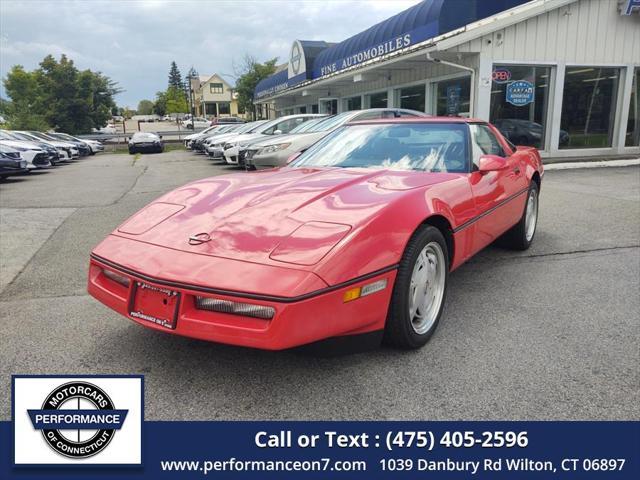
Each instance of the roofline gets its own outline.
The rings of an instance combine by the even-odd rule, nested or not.
[[[321,85],[336,79],[347,77],[355,72],[362,72],[410,58],[433,52],[444,51],[492,32],[499,30],[549,11],[554,10],[580,0],[533,0],[529,2],[512,8],[432,38],[403,49],[397,50],[384,56],[380,57],[320,78],[308,80],[283,90],[272,96],[261,98],[253,103],[258,104],[267,103],[290,93],[310,86]]]

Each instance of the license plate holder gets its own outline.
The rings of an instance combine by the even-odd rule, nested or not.
[[[157,286],[141,281],[135,281],[129,311],[129,315],[134,318],[155,324],[162,327],[172,330],[176,328],[178,309],[180,302],[180,292],[161,286]]]

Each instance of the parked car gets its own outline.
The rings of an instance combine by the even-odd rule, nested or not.
[[[44,141],[64,148],[66,147],[70,148],[71,152],[71,158],[77,158],[81,156],[88,156],[91,152],[90,148],[85,144],[81,142],[80,143],[65,141],[63,141],[43,132],[31,131],[23,132],[31,135]]]
[[[164,144],[162,140],[162,136],[155,133],[147,132],[135,132],[128,142],[128,150],[130,154],[139,153],[162,153],[164,150]]]
[[[78,146],[74,144],[69,142],[65,142],[61,141],[49,136],[45,133],[30,130],[28,131],[21,131],[16,133],[21,133],[24,135],[28,135],[35,140],[36,139],[42,142],[45,142],[59,149],[65,150],[71,159],[79,158],[82,155],[87,155],[89,154],[88,150],[83,149],[81,150]]]
[[[267,122],[265,119],[244,124],[233,130],[225,133],[207,138],[203,143],[204,148],[209,157],[213,159],[224,159],[224,146],[226,142],[240,135],[254,132]]]
[[[96,140],[86,139],[81,139],[70,135],[65,133],[56,132],[54,133],[49,133],[48,135],[63,141],[68,141],[74,144],[83,144],[89,147],[90,155],[95,155],[96,153],[104,151],[104,145],[100,142]]]
[[[127,318],[154,330],[211,341],[274,350],[293,347],[328,338],[366,332],[401,348],[419,348],[429,340],[442,316],[451,272],[498,237],[510,248],[522,250],[530,247],[535,235],[543,168],[539,153],[532,146],[513,149],[496,128],[482,121],[451,117],[387,118],[344,125],[312,146],[289,165],[276,170],[203,178],[162,196],[123,223],[91,252],[88,293]]]
[[[47,153],[47,158],[53,167],[61,162],[70,158],[71,153],[70,149],[66,149],[59,145],[48,142],[41,139],[26,132],[16,131],[3,131],[5,135],[19,141],[25,141],[36,145]]]
[[[124,122],[124,117],[120,115],[115,115],[113,116],[112,117],[112,121],[115,122]]]
[[[19,151],[3,145],[0,145],[0,179],[5,179],[12,176],[28,173],[27,165],[27,161],[21,158]]]
[[[115,135],[117,132],[115,125],[111,124],[107,124],[106,126],[98,128],[99,129],[93,128],[92,130],[94,133]]]
[[[207,131],[207,133],[199,135],[191,141],[191,149],[199,153],[206,153],[205,148],[205,142],[210,139],[216,138],[220,135],[227,133],[236,132],[244,126],[244,124],[239,124],[223,124],[217,125],[211,130]]]
[[[194,117],[193,119],[187,119],[183,120],[181,124],[183,128],[191,129],[198,128],[205,128],[211,126],[211,122],[207,119],[198,117]]]
[[[541,144],[543,135],[543,128],[541,124],[532,121],[519,119],[496,119],[493,123],[509,141],[516,145],[520,145],[533,146]],[[566,146],[569,142],[569,134],[564,130],[560,130],[559,137],[559,142],[560,146]]]
[[[392,108],[377,108],[371,109],[344,112],[323,120],[300,133],[293,131],[289,134],[258,141],[249,145],[244,155],[246,169],[269,168],[286,165],[289,158],[297,152],[302,152],[319,140],[341,126],[351,121],[368,120],[383,118],[423,117],[425,113],[408,109]]]
[[[23,142],[15,140],[3,140],[0,133],[0,151],[8,147],[12,150],[20,152],[20,157],[27,162],[27,169],[32,170],[38,168],[48,168],[52,166],[47,153],[35,144],[28,142]]]
[[[220,127],[219,125],[215,125],[207,128],[202,131],[194,133],[191,134],[184,137],[184,142],[185,146],[187,149],[191,149],[191,142],[200,136],[206,133],[214,131]]]
[[[267,122],[254,132],[241,135],[225,144],[224,158],[228,164],[239,164],[240,152],[244,150],[247,146],[260,140],[263,140],[273,135],[280,135],[289,133],[293,129],[306,121],[327,115],[317,114],[298,114],[294,115],[284,116]]]
[[[211,122],[211,125],[221,124],[236,123],[245,123],[245,120],[238,117],[228,116],[230,117],[218,117],[214,118]]]
[[[31,170],[37,168],[41,169],[51,167],[52,165],[49,159],[49,154],[39,146],[33,142],[19,140],[7,135],[4,131],[0,131],[0,146],[9,147],[13,150],[17,150],[20,154],[21,158],[27,162],[27,169]]]

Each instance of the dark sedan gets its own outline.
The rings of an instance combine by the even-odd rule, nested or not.
[[[128,145],[128,150],[130,154],[139,153],[162,153],[164,150],[164,144],[160,135],[149,132],[136,132],[130,139]]]

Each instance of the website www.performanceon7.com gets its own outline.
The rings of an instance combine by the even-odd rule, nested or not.
[[[204,476],[211,472],[276,472],[280,471],[284,472],[331,471],[339,471],[343,472],[367,470],[367,462],[360,460],[333,460],[329,458],[323,458],[316,460],[241,460],[234,458],[223,460],[204,460],[200,461],[178,460],[160,460],[161,471],[186,471],[201,472]]]

